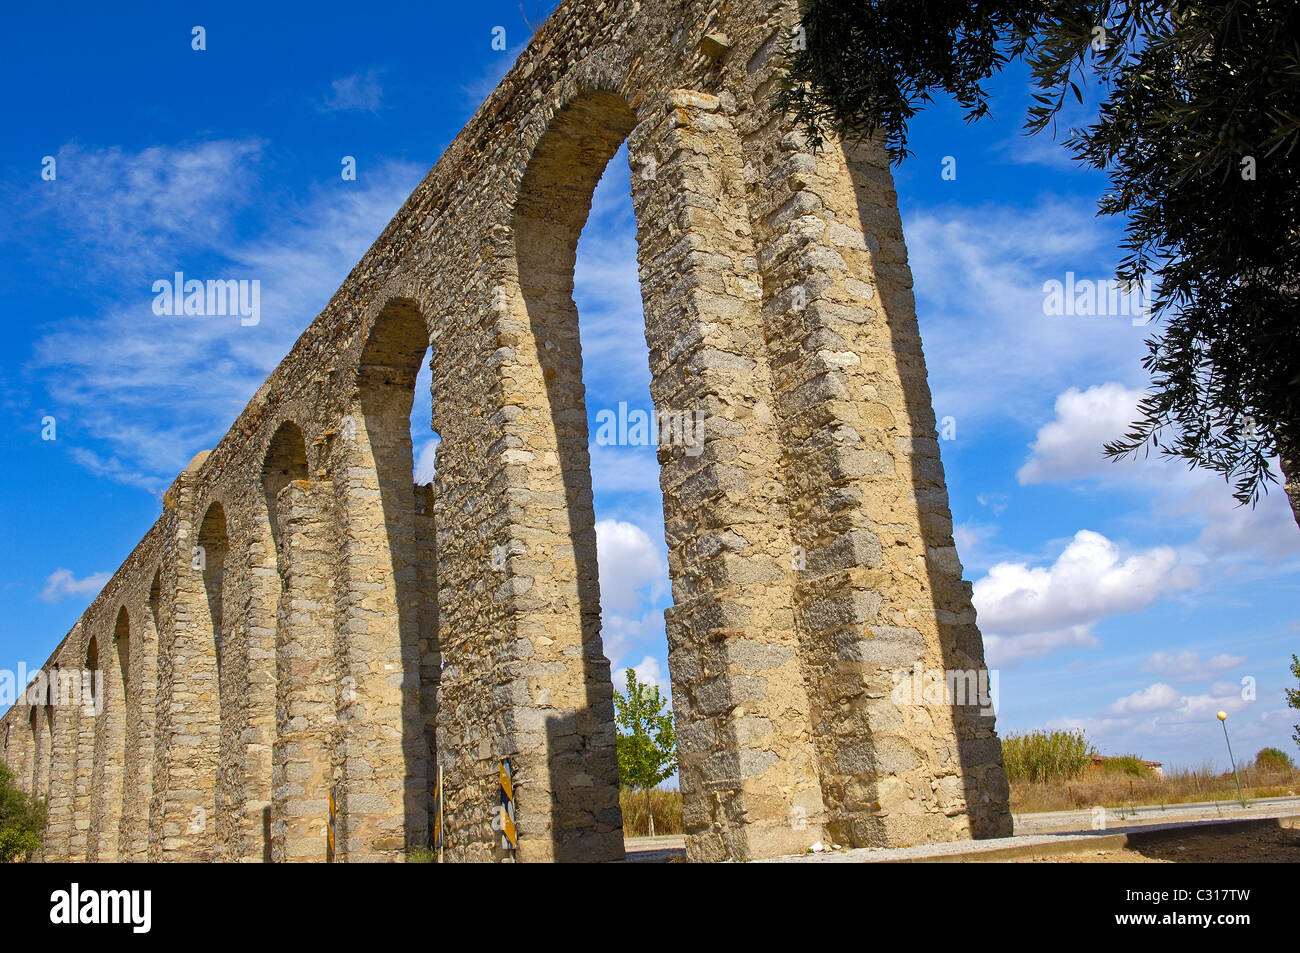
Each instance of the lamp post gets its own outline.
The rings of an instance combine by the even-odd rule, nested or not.
[[[1223,711],[1218,711],[1217,716],[1223,725],[1224,732],[1234,776],[1239,795],[1239,800],[1244,809],[1246,804],[1242,790],[1235,760],[1233,756],[1229,738],[1226,726],[1227,713]]]

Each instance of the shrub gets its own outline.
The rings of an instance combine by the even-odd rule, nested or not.
[[[1107,758],[1100,763],[1102,772],[1108,774],[1118,774],[1135,777],[1148,777],[1151,773],[1150,768],[1145,765],[1141,759],[1134,755],[1127,755]]]
[[[682,802],[680,791],[655,788],[649,791],[649,809],[653,811],[654,821],[654,833],[660,835],[683,833]],[[650,828],[647,813],[647,794],[624,786],[621,791],[620,801],[623,815],[624,836],[647,836]]]
[[[1282,750],[1275,747],[1265,747],[1258,752],[1255,759],[1255,768],[1260,771],[1278,772],[1287,772],[1294,770],[1295,766],[1290,756]]]
[[[1082,730],[1066,731],[1046,731],[1040,730],[1027,734],[1012,734],[1003,739],[1002,748],[1004,765],[1009,782],[1044,782],[1071,778],[1081,773],[1088,765],[1093,749],[1084,736]]]
[[[14,781],[11,769],[0,761],[0,862],[10,862],[23,859],[41,847],[45,824],[45,807],[43,801],[24,792]]]

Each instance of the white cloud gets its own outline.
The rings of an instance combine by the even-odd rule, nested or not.
[[[228,232],[234,214],[253,200],[257,164],[264,146],[258,139],[222,140],[177,146],[155,146],[133,153],[114,148],[89,150],[70,143],[56,153],[58,177],[52,187],[29,192],[35,212],[64,226],[60,241],[61,258],[66,258],[71,248],[87,249],[92,273],[136,274],[176,262],[176,250],[209,242]]]
[[[45,601],[52,603],[68,597],[94,595],[99,592],[112,576],[110,572],[93,573],[78,580],[71,570],[60,567],[47,577],[40,597]]]
[[[1118,380],[1137,385],[1142,379],[1143,340],[1150,330],[1133,327],[1128,317],[1069,317],[1044,315],[1044,281],[1064,279],[1067,270],[1088,278],[1109,278],[1119,232],[1116,224],[1099,219],[1091,202],[1048,199],[1029,207],[937,207],[904,211],[904,224],[936,414],[957,416],[960,434],[977,435],[983,423],[1032,420],[1047,399],[1082,380]]]
[[[646,531],[633,524],[613,519],[604,519],[595,523],[600,580],[602,610],[606,613],[628,615],[637,613],[641,603],[643,588],[652,587],[650,597],[663,591],[667,577],[667,567],[659,549]]]
[[[321,186],[296,207],[261,196],[255,176],[244,167],[258,147],[250,142],[147,150],[138,154],[78,152],[103,194],[80,186],[60,200],[60,208],[81,222],[108,210],[105,227],[124,247],[90,247],[84,257],[95,267],[116,273],[116,303],[86,317],[63,319],[37,339],[29,371],[47,391],[73,459],[97,474],[159,492],[197,451],[214,446],[263,381],[326,302],[410,192],[424,170],[410,164],[382,164],[349,189]],[[173,270],[183,270],[189,278],[255,278],[261,285],[261,323],[244,328],[236,317],[159,317],[152,312],[152,280],[170,277]],[[266,216],[266,231],[252,240],[241,240],[230,225],[230,208],[258,200]],[[188,169],[193,177],[217,182],[191,191],[178,170]],[[141,235],[138,261],[132,240]]]
[[[1054,419],[1039,429],[1029,458],[1017,473],[1021,486],[1054,480],[1065,481],[1107,473],[1106,468],[1122,466],[1104,456],[1103,445],[1123,436],[1137,416],[1137,404],[1143,392],[1110,382],[1083,390],[1071,387],[1056,398]]]
[[[414,468],[414,483],[422,487],[432,482],[435,476],[435,461],[437,448],[439,443],[438,439],[430,439],[420,448],[416,457]]]
[[[1119,716],[1146,713],[1170,709],[1177,705],[1181,696],[1172,686],[1162,683],[1155,683],[1144,689],[1135,692],[1116,701],[1106,709],[1107,714]]]
[[[646,655],[639,664],[631,666],[619,666],[612,673],[612,680],[615,688],[621,693],[626,693],[627,688],[626,669],[630,667],[635,671],[638,682],[643,684],[657,686],[665,696],[671,696],[670,686],[668,677],[662,670],[659,662],[656,658]]]
[[[372,69],[362,73],[358,73],[332,81],[331,89],[317,109],[323,112],[342,111],[364,111],[375,112],[381,107],[383,98],[383,89],[378,79],[379,73]]]
[[[1246,656],[1221,653],[1203,661],[1200,654],[1194,651],[1183,651],[1176,653],[1156,652],[1151,654],[1143,668],[1144,671],[1159,673],[1171,678],[1189,681],[1202,681],[1212,678],[1225,671],[1241,665],[1246,661]]]
[[[1141,609],[1194,582],[1195,574],[1180,564],[1176,553],[1171,547],[1158,547],[1125,555],[1118,545],[1099,533],[1081,529],[1051,566],[1031,567],[1024,563],[1001,562],[974,584],[974,599],[991,664],[1005,664],[1025,657],[1096,644],[1092,629],[1103,618]]]
[[[1300,539],[1285,496],[1276,486],[1254,506],[1239,506],[1222,476],[1202,469],[1189,469],[1185,461],[1157,454],[1115,461],[1103,456],[1103,444],[1122,436],[1136,417],[1141,391],[1113,381],[1083,389],[1072,387],[1057,395],[1053,418],[1039,429],[1029,456],[1017,473],[1020,485],[1081,482],[1113,495],[1138,493],[1149,495],[1150,518],[1164,536],[1179,532],[1199,535],[1181,548],[1180,557],[1190,565],[1220,565],[1220,574],[1239,570],[1246,563],[1264,556],[1276,570],[1279,559],[1300,553]]]

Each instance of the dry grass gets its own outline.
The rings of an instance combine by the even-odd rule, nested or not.
[[[678,835],[683,833],[681,793],[676,790],[652,789],[650,793],[650,808],[653,812],[655,835]],[[620,793],[620,799],[625,837],[648,836],[648,824],[647,801],[645,792],[623,788]]]
[[[1167,773],[1162,781],[1149,771],[1139,776],[1111,771],[1088,771],[1069,779],[1035,783],[1023,782],[1011,784],[1011,808],[1016,813],[1089,809],[1096,806],[1118,809],[1147,805],[1167,805],[1209,801],[1235,801],[1238,795],[1232,772],[1224,774],[1204,767],[1196,770],[1184,769]],[[1240,769],[1242,787],[1246,800],[1294,795],[1300,788],[1300,770],[1265,770],[1253,765]]]

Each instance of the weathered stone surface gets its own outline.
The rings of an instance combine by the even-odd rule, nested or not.
[[[494,826],[502,759],[515,770],[520,860],[613,860],[622,856],[609,665],[603,654],[584,389],[573,283],[574,252],[600,174],[621,143],[628,142],[653,396],[658,411],[703,415],[703,446],[661,445],[661,480],[674,602],[666,617],[689,855],[696,860],[743,859],[802,850],[816,840],[882,845],[1008,833],[1007,790],[991,716],[970,705],[930,707],[892,697],[890,670],[983,668],[983,649],[956,553],[892,180],[879,148],[830,146],[818,154],[770,103],[797,3],[564,2],[213,450],[198,454],[165,495],[162,515],[51,657],[44,676],[96,670],[104,677],[92,705],[64,705],[46,685],[3,716],[4,757],[49,804],[46,859],[325,860],[329,796],[334,796],[336,860],[391,860],[428,841],[439,778],[447,859],[499,861],[508,855]],[[409,418],[416,373],[430,344],[438,465],[434,485],[413,488]]]

